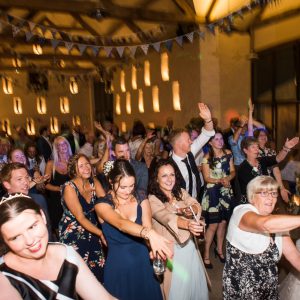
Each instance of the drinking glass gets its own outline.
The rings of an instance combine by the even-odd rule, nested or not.
[[[155,274],[159,276],[160,275],[161,275],[165,272],[166,268],[165,261],[162,259],[157,255],[155,259],[153,261],[153,269]]]

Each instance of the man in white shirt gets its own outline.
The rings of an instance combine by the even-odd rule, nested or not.
[[[201,131],[198,137],[192,142],[189,134],[187,130],[183,129],[177,129],[173,130],[169,137],[169,140],[173,148],[173,152],[171,158],[176,164],[180,172],[182,178],[181,183],[181,187],[185,189],[190,193],[192,197],[196,198],[201,203],[200,195],[201,191],[201,181],[198,169],[195,162],[195,156],[209,140],[215,133],[212,120],[210,109],[203,103],[198,103],[199,112],[199,116],[204,120],[204,126]]]

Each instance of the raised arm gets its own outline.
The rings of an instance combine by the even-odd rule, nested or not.
[[[213,123],[210,109],[208,107],[206,104],[200,102],[199,104],[198,102],[199,114],[200,118],[202,118],[203,119],[205,124],[204,125],[205,130],[209,131],[213,131],[214,130],[213,125]]]
[[[294,243],[291,239],[290,236],[284,236],[283,239],[283,250],[282,248],[283,254],[286,258],[291,264],[292,266],[298,270],[299,273],[300,271],[300,253],[298,249],[296,247]]]
[[[290,152],[292,148],[296,146],[297,145],[299,141],[299,137],[295,137],[289,140],[288,138],[287,138],[285,143],[281,151],[277,154],[276,159],[276,160],[278,163],[285,159],[286,155],[287,157],[288,152]]]
[[[249,98],[248,103],[248,135],[249,137],[253,137],[253,131],[254,133],[253,126],[253,118],[254,104],[252,102],[251,98]]]
[[[285,188],[283,183],[282,180],[281,172],[278,166],[277,166],[275,167],[274,167],[272,171],[273,171],[274,176],[276,180],[279,185],[280,189],[280,193],[282,198],[284,201],[284,202],[288,203],[289,199],[289,196],[290,192]]]
[[[149,240],[151,248],[154,253],[158,253],[162,258],[168,257],[172,257],[173,254],[167,245],[171,243],[166,239],[158,234],[151,228],[142,226],[122,217],[122,216],[115,212],[113,208],[109,204],[103,203],[99,203],[95,205],[95,209],[98,217],[101,221],[103,220],[123,232],[134,236],[143,238]]]

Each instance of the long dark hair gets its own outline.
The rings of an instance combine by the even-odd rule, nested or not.
[[[39,205],[37,204],[28,196],[20,194],[17,194],[13,195],[13,194],[8,197],[14,197],[10,200],[6,200],[6,201],[1,203],[0,206],[0,212],[1,210],[0,217],[0,255],[2,255],[8,251],[8,249],[3,240],[1,229],[2,225],[9,221],[15,217],[16,217],[24,211],[28,209],[34,210],[37,214],[41,214],[41,209]],[[4,201],[3,198],[0,201]]]
[[[213,148],[209,142],[214,138],[216,134],[221,134],[223,138],[223,134],[220,130],[216,130],[215,133],[215,135],[210,138],[207,145],[209,146],[208,157],[208,163],[210,168],[213,168],[213,159],[215,156],[215,152],[214,154]],[[226,147],[225,142],[222,149],[221,149],[224,155],[226,154]]]
[[[172,160],[168,159],[160,159],[157,163],[154,171],[150,179],[148,187],[148,194],[151,194],[155,196],[159,199],[164,203],[169,202],[168,198],[162,190],[161,190],[157,180],[158,178],[158,174],[159,170],[161,167],[169,165],[173,167],[175,174],[175,184],[172,190],[173,195],[177,201],[181,201],[182,199],[182,193],[180,183],[180,176],[178,168]]]
[[[112,169],[108,174],[108,178],[110,182],[112,190],[115,192],[117,191],[115,190],[113,190],[114,185],[116,184],[120,185],[120,180],[125,177],[131,177],[131,176],[135,178],[135,173],[133,168],[129,162],[128,160],[121,158],[115,161]],[[135,190],[134,188],[134,190],[133,193]]]

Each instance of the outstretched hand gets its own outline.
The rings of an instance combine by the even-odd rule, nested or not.
[[[205,121],[210,121],[212,119],[211,112],[207,105],[203,103],[199,102],[198,104],[199,112],[199,116]]]
[[[170,258],[173,256],[173,252],[170,249],[171,243],[172,245],[172,241],[170,241],[165,238],[152,229],[149,232],[148,236],[151,248],[153,253],[158,253],[163,259]]]
[[[299,141],[299,137],[295,137],[289,140],[287,137],[285,144],[284,145],[284,146],[289,149],[291,149],[297,145]]]

